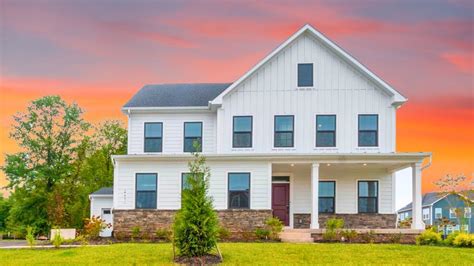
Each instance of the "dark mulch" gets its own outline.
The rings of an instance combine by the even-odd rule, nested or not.
[[[176,258],[175,261],[176,263],[188,265],[214,265],[218,264],[222,262],[221,258],[217,255],[213,255],[209,254],[204,256],[198,257],[187,257],[181,256]]]

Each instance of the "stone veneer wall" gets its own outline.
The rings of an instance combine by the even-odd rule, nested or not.
[[[367,229],[390,229],[396,227],[396,214],[319,214],[319,224],[320,228],[324,228],[327,220],[331,218],[335,218],[344,219],[344,228]],[[294,228],[310,228],[311,218],[311,214],[294,214]]]
[[[114,234],[115,236],[119,235],[123,237],[129,237],[134,226],[139,226],[142,232],[148,234],[154,234],[158,228],[171,228],[173,223],[174,217],[177,211],[175,210],[152,210],[135,209],[131,210],[113,210],[114,228]],[[272,210],[267,210],[234,209],[236,210],[221,210],[217,211],[221,226],[222,226],[231,232],[233,236],[238,236],[246,232],[253,232],[256,228],[263,227],[266,219],[272,216]]]

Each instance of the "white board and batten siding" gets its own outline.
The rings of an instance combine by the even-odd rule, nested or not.
[[[163,154],[170,154],[183,153],[184,131],[184,122],[203,122],[203,127],[202,131],[203,137],[203,142],[202,147],[204,153],[215,153],[216,149],[216,113],[206,113],[133,113],[129,115],[129,129],[128,154],[144,154],[144,124],[150,122],[163,122]]]
[[[395,151],[395,117],[396,109],[392,105],[392,97],[339,57],[310,35],[304,34],[296,39],[289,45],[224,97],[222,103],[222,109],[218,111],[219,141],[218,152],[225,153],[254,152],[293,152],[308,153],[315,152],[319,153],[334,152],[340,153],[379,152],[383,153]],[[273,149],[274,115],[295,115],[295,148]],[[336,114],[336,148],[315,148],[315,118],[316,114]],[[253,115],[253,149],[232,149],[232,117],[238,115]],[[379,114],[379,147],[358,148],[358,114]],[[314,88],[297,88],[297,63],[313,63],[314,79]]]
[[[158,177],[157,196],[157,209],[170,210],[175,210],[180,208],[181,200],[181,174],[188,172],[187,162],[165,161],[148,162],[138,161],[123,161],[115,168],[114,187],[114,209],[135,209],[135,177],[137,173],[157,173]],[[211,169],[211,176],[209,192],[214,201],[214,207],[217,209],[227,209],[228,173],[237,172],[249,172],[251,175],[251,182],[250,187],[251,191],[250,202],[250,209],[271,209],[270,194],[271,175],[269,172],[269,163],[258,161],[241,162],[229,161],[217,161],[219,162],[208,161],[208,165]]]

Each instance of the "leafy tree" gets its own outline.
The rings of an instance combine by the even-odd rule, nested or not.
[[[181,210],[177,213],[174,224],[174,242],[181,256],[190,257],[196,257],[208,254],[217,245],[218,229],[218,222],[217,215],[213,209],[212,197],[208,196],[208,191],[210,174],[210,170],[206,165],[206,161],[205,157],[195,151],[193,161],[188,163],[190,174],[188,178],[188,188],[182,191],[182,203]]]
[[[0,232],[5,231],[7,227],[7,217],[8,217],[11,206],[11,202],[10,202],[9,198],[3,198],[0,194]]]

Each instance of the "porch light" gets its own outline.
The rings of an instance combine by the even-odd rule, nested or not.
[[[329,164],[328,162],[327,166],[331,166],[330,162]]]
[[[363,163],[363,166],[367,166],[367,163]]]
[[[293,162],[292,164],[290,164],[291,167],[295,167],[294,166]]]

